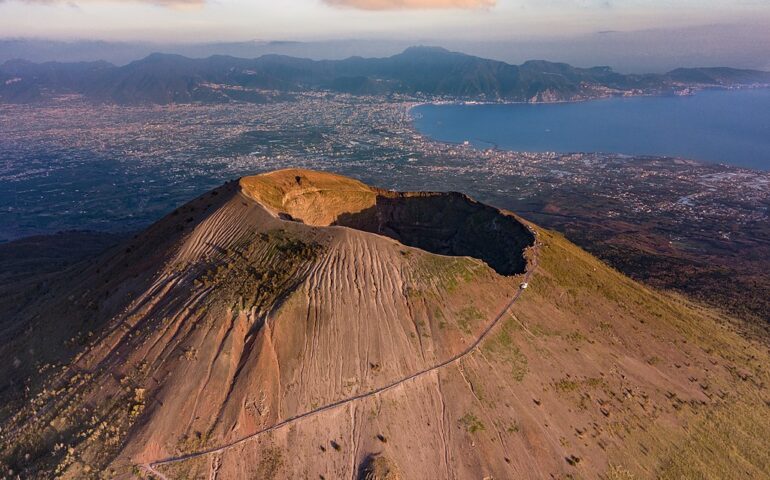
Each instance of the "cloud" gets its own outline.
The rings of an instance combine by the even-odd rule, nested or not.
[[[196,8],[202,6],[206,0],[19,0],[23,3],[31,4],[50,5],[62,4],[77,5],[94,4],[98,3],[102,4],[106,3],[125,4],[131,3],[140,4],[148,4],[173,8]],[[0,0],[1,4],[7,0]]]
[[[496,6],[497,0],[323,0],[323,2],[331,6],[353,8],[367,10],[388,10],[411,9],[478,9]]]

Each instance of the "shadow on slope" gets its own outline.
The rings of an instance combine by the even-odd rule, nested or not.
[[[534,243],[534,236],[530,230],[515,218],[496,209],[474,201],[464,195],[457,193],[404,193],[384,192],[377,195],[375,205],[356,213],[344,213],[339,215],[334,224],[390,237],[406,245],[422,249],[435,254],[454,256],[467,256],[477,258],[485,262],[499,274],[508,276],[523,273],[527,267],[523,251]]]

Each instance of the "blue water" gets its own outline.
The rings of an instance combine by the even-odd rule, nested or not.
[[[607,99],[576,103],[550,104],[422,105],[413,110],[416,129],[436,140],[451,142],[468,141],[475,146],[484,148],[491,147],[517,151],[548,152],[608,152],[624,154],[674,156],[770,171],[770,88],[738,91],[718,90],[702,91],[693,96],[640,97]]]

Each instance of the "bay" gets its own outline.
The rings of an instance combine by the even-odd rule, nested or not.
[[[462,143],[466,141],[479,148],[497,148],[516,151],[539,152],[602,152],[635,155],[671,156],[703,161],[721,163],[761,170],[770,170],[770,89],[706,90],[689,96],[634,97],[605,99],[574,103],[542,104],[428,104],[415,107],[412,111],[416,130],[438,141]]]

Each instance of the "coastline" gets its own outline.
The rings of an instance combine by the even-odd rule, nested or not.
[[[600,147],[594,148],[579,148],[561,147],[552,139],[537,138],[534,143],[542,142],[537,148],[531,148],[532,141],[527,146],[517,147],[499,139],[479,138],[470,126],[467,130],[467,135],[462,139],[448,137],[457,137],[463,129],[456,119],[452,134],[445,135],[418,127],[418,122],[423,115],[415,110],[419,106],[456,106],[463,107],[486,106],[556,105],[585,104],[602,100],[610,101],[615,100],[649,98],[665,99],[683,96],[695,97],[704,92],[728,92],[770,90],[770,85],[755,85],[735,87],[707,87],[694,89],[686,95],[652,94],[606,96],[585,99],[539,102],[507,101],[481,101],[447,100],[413,102],[407,103],[406,110],[411,130],[426,139],[450,145],[465,146],[479,150],[494,150],[521,153],[566,155],[581,154],[619,155],[631,157],[661,158],[681,160],[703,165],[715,165],[742,170],[765,173],[770,172],[770,154],[764,155],[760,152],[768,147],[761,140],[754,156],[742,155],[740,150],[730,151],[729,146],[721,151],[725,154],[718,158],[714,152],[719,150],[719,146],[712,151],[693,141],[692,146],[680,143],[671,150],[665,151],[663,133],[661,133],[660,148],[640,151],[631,133],[626,133],[631,140],[629,149]],[[691,139],[698,137],[709,139],[708,129],[686,124],[690,129],[685,131]],[[548,120],[553,124],[560,125],[563,120],[555,114]],[[603,138],[599,136],[598,143],[607,142],[607,138],[612,136],[605,133]],[[589,118],[585,121],[590,124],[604,119]],[[520,120],[510,126],[514,129],[523,121]],[[582,140],[589,137],[582,136],[576,143],[585,144]],[[733,127],[745,132],[739,124]],[[660,132],[671,133],[662,128]],[[565,139],[575,133],[566,134]],[[550,128],[543,131],[550,134]],[[713,125],[705,125],[713,129]],[[547,141],[553,143],[543,145]],[[542,134],[534,133],[535,137]]]
[[[412,102],[408,102],[407,114],[411,112],[414,108],[426,105],[431,105],[435,106],[444,105],[457,105],[472,106],[477,105],[481,106],[488,105],[542,105],[575,104],[603,100],[607,100],[627,98],[662,97],[678,97],[695,96],[701,92],[713,90],[718,91],[732,91],[753,90],[770,89],[770,84],[757,84],[755,85],[737,85],[727,86],[709,85],[685,87],[689,92],[680,94],[667,92],[612,95],[599,96],[565,100],[539,101],[507,100],[431,100]]]

